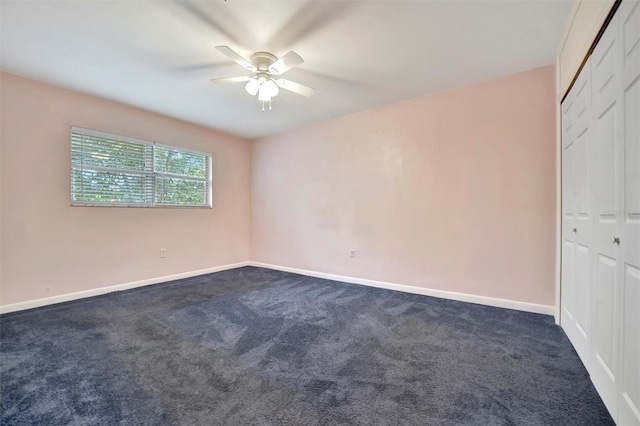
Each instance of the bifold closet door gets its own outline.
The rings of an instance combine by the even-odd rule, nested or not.
[[[562,220],[562,255],[561,324],[583,362],[588,366],[590,345],[590,286],[589,255],[591,234],[590,225],[589,160],[591,90],[590,67],[588,63],[581,72],[563,105],[562,180],[563,185]]]
[[[640,0],[623,0],[562,105],[563,138],[562,145],[562,257],[561,324],[591,376],[593,382],[609,411],[619,425],[640,425]]]
[[[618,214],[619,228],[619,264],[621,300],[620,351],[619,361],[621,367],[620,374],[617,422],[621,425],[640,425],[640,2],[636,0],[623,0],[618,11],[618,35],[622,49],[622,92],[621,101],[623,105],[623,153],[620,159],[620,177],[621,209]]]
[[[617,411],[618,397],[620,338],[619,334],[621,301],[619,246],[612,239],[619,235],[619,213],[622,208],[622,165],[624,138],[624,108],[622,94],[623,47],[619,35],[619,14],[617,12],[591,55],[592,95],[592,127],[594,135],[591,141],[590,180],[593,195],[592,200],[593,221],[592,228],[592,253],[591,263],[593,296],[592,313],[593,330],[592,334],[590,370],[591,378],[605,404],[614,417]]]

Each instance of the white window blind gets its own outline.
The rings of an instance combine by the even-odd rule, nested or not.
[[[210,154],[185,149],[76,127],[71,127],[71,205],[86,206],[170,207],[212,207],[212,159]]]

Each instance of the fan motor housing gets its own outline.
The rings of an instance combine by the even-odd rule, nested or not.
[[[266,52],[255,52],[251,57],[251,63],[260,71],[268,72],[269,66],[273,64],[277,59],[273,54]]]

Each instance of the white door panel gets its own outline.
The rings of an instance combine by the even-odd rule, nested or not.
[[[624,190],[626,217],[634,223],[634,219],[640,220],[640,77],[640,2],[627,0],[620,7],[620,32],[624,47],[623,62],[623,78],[625,121],[625,186]]]
[[[585,127],[577,137],[574,143],[573,164],[573,179],[574,205],[576,217],[578,221],[578,225],[584,224],[588,224],[589,214],[589,195],[588,191],[589,187],[588,183],[589,171],[588,159],[589,143],[589,128]],[[578,238],[583,241],[586,237],[585,232],[579,232]]]
[[[570,93],[565,100],[562,105],[562,126],[563,130],[562,135],[562,142],[564,148],[566,144],[570,144],[572,140],[573,118],[573,97]]]
[[[590,68],[587,64],[581,72],[571,92],[563,105],[564,122],[562,159],[563,169],[563,203],[562,207],[563,223],[563,243],[562,264],[563,262],[561,301],[561,324],[583,362],[588,365],[590,361],[590,326],[591,320],[590,261],[590,242],[591,238],[590,225],[591,209],[590,204],[592,196],[589,187],[590,163],[590,115],[591,97]]]
[[[592,107],[593,111],[592,124],[594,134],[591,159],[592,171],[589,184],[594,193],[592,200],[593,217],[592,226],[592,257],[594,297],[591,314],[594,332],[592,336],[590,373],[594,384],[611,414],[615,418],[618,410],[619,330],[620,291],[619,278],[619,247],[611,243],[619,228],[617,215],[621,207],[620,172],[621,148],[623,144],[623,125],[621,89],[622,49],[618,35],[618,14],[612,20],[592,54]]]
[[[621,375],[618,420],[618,425],[640,425],[640,309],[640,269],[629,265],[625,265],[623,284],[624,289],[623,306],[622,337],[621,357],[623,374]]]
[[[563,326],[568,334],[573,331],[573,327],[568,326],[575,322],[574,313],[574,284],[574,259],[573,261],[575,244],[571,241],[564,239],[563,244],[562,269],[562,280],[563,284],[561,288],[562,308],[562,316]]]
[[[562,150],[562,163],[563,167],[562,174],[563,178],[562,187],[563,194],[562,205],[563,220],[565,225],[563,228],[563,233],[564,237],[573,239],[573,235],[567,235],[573,233],[573,225],[575,206],[574,208],[573,179],[573,158],[574,146],[572,141]]]
[[[574,288],[575,312],[575,324],[579,333],[578,340],[574,343],[576,350],[586,364],[590,363],[588,357],[589,351],[590,313],[589,300],[590,292],[585,290],[585,284],[589,282],[589,248],[579,243],[575,252],[575,284]]]
[[[622,293],[620,375],[618,409],[618,423],[626,425],[640,425],[640,3],[636,0],[624,0],[618,12],[619,18],[619,37],[622,41],[622,83],[621,87],[624,112],[623,136],[624,140],[621,157],[621,191],[622,197],[621,210],[618,216],[620,227],[618,234],[620,254],[619,260],[621,272]]]
[[[625,162],[625,180],[624,195],[627,217],[631,221],[640,221],[640,188],[638,184],[640,181],[640,143],[639,139],[640,131],[640,80],[636,79],[627,89],[624,94],[625,122],[625,151],[626,155]]]
[[[577,129],[576,132],[581,133],[589,124],[588,110],[591,104],[590,95],[591,84],[590,77],[590,66],[586,65],[584,69],[581,72],[575,84],[574,113],[574,125]]]
[[[595,308],[597,310],[596,317],[599,319],[614,318],[617,314],[616,309],[616,303],[617,295],[615,291],[615,279],[617,262],[613,259],[605,256],[599,255],[597,261],[597,279],[599,284],[597,288],[596,296],[598,302]],[[617,371],[617,347],[616,324],[612,321],[598,321],[595,326],[594,339],[596,342],[594,354],[597,365],[602,368],[607,377],[611,382],[615,382],[615,371]],[[594,364],[592,368],[597,367]]]

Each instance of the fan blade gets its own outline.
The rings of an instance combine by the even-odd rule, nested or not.
[[[314,93],[314,89],[310,87],[288,80],[284,79],[277,79],[276,82],[278,86],[282,88],[307,97],[311,97]]]
[[[314,35],[320,34],[337,21],[344,19],[359,2],[349,1],[308,1],[295,13],[285,22],[279,26],[279,31],[275,32],[272,37],[266,44],[273,50],[278,51],[285,48],[298,45],[303,41]]]
[[[228,83],[235,83],[246,82],[252,79],[252,77],[248,76],[240,76],[236,77],[231,77],[225,78],[211,79],[212,82],[218,84],[223,83],[221,84]]]
[[[238,33],[244,33],[237,22],[227,13],[225,13],[225,8],[215,8],[215,12],[205,4],[198,5],[193,1],[174,1],[173,4],[181,9],[192,17],[199,21],[216,35],[222,34],[229,40],[236,44],[242,45],[244,41],[236,37]],[[189,26],[191,26],[191,22],[188,22]],[[229,29],[235,29],[231,32]]]
[[[273,63],[269,68],[270,73],[274,75],[278,75],[282,74],[291,69],[303,63],[304,61],[299,55],[292,51],[291,51]]]
[[[216,46],[216,49],[230,58],[245,68],[252,71],[257,71],[256,67],[253,66],[250,62],[243,58],[243,57],[227,46]]]

